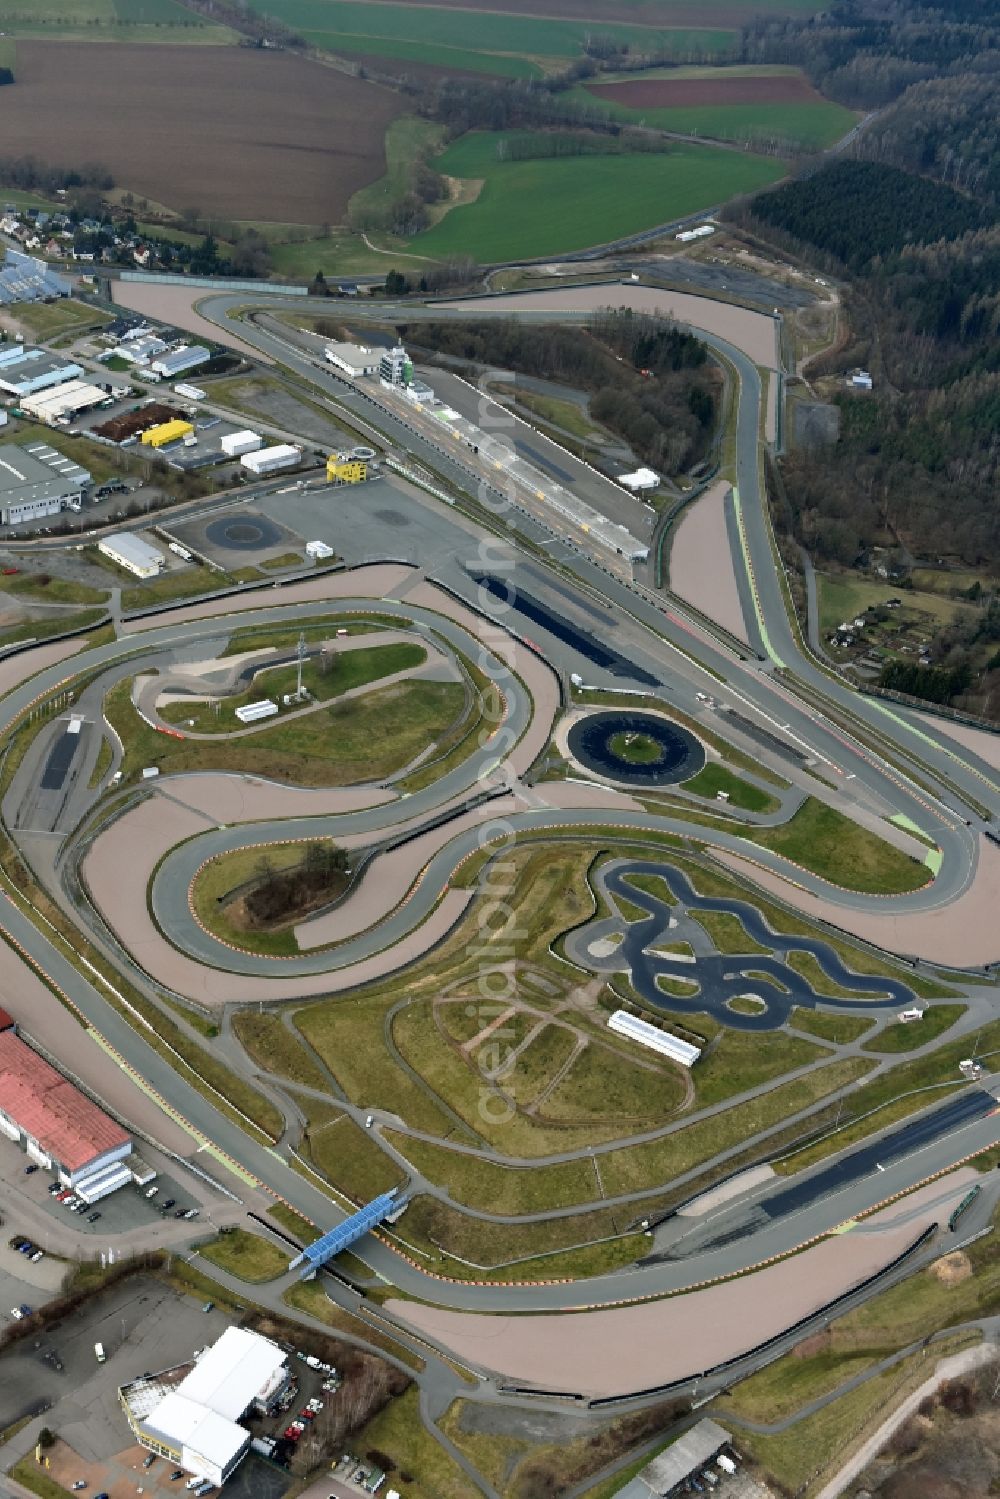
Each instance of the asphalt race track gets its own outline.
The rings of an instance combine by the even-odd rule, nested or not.
[[[564,677],[583,668],[606,684],[655,689],[656,707],[678,710],[719,730],[738,715],[815,767],[845,806],[877,826],[904,817],[938,846],[933,879],[908,894],[880,901],[880,908],[918,914],[948,906],[972,885],[985,812],[1000,814],[1000,785],[983,761],[906,712],[859,696],[800,653],[777,586],[759,475],[760,377],[749,355],[713,334],[706,340],[728,358],[739,375],[737,465],[747,581],[756,603],[752,632],[761,660],[746,660],[688,611],[627,583],[568,545],[558,574],[536,553],[519,552],[515,532],[540,549],[554,540],[540,518],[520,513],[510,527],[520,580],[512,597],[502,574],[467,564],[473,523],[422,497],[452,547],[412,568],[405,561],[294,585],[248,590],[235,599],[167,611],[65,661],[37,646],[13,658],[0,702],[0,730],[10,730],[39,698],[93,673],[95,701],[115,680],[215,649],[234,629],[264,622],[296,626],[353,609],[393,616],[440,637],[448,651],[470,654],[504,694],[505,716],[495,733],[432,783],[403,797],[388,785],[374,804],[334,813],[254,819],[253,809],[222,826],[213,808],[189,838],[168,777],[149,794],[129,789],[108,828],[88,832],[88,858],[132,817],[175,820],[176,840],[129,869],[134,907],[148,924],[136,934],[118,933],[114,900],[80,920],[138,981],[156,980],[154,939],[223,1004],[351,989],[363,964],[389,972],[433,944],[469,904],[451,885],[456,869],[483,846],[482,829],[494,815],[513,831],[586,837],[603,828],[692,835],[682,806],[660,815],[619,793],[572,782],[525,784],[564,701]],[[361,1253],[381,1279],[422,1301],[480,1312],[553,1311],[663,1295],[712,1278],[733,1276],[841,1225],[1000,1139],[995,1100],[974,1084],[904,1128],[705,1219],[696,1259],[674,1252],[576,1284],[513,1285],[446,1281],[373,1238]],[[227,948],[195,922],[189,903],[190,883],[205,860],[251,843],[322,835],[374,850],[376,872],[420,839],[425,858],[401,898],[378,908],[379,876],[349,896],[375,900],[375,918],[337,945],[281,960]],[[134,1070],[171,1103],[206,1148],[313,1220],[327,1224],[343,1216],[324,1191],[217,1109],[153,1048],[11,892],[0,899],[4,930]],[[710,991],[689,1004],[747,1032],[772,1030],[796,1004],[815,1005],[814,991],[777,957],[700,959]],[[662,874],[686,907],[729,912],[768,948],[776,941],[752,904],[697,896],[684,875],[662,860],[638,860],[609,874],[607,888],[649,911],[649,921],[629,924],[623,949],[639,993],[663,1006],[657,974],[677,971],[646,949],[669,922],[669,906],[622,883],[629,869]],[[368,423],[376,417],[375,404],[294,344],[247,322],[240,335]],[[823,941],[795,937],[786,945],[813,954],[828,977],[865,995],[853,1007],[867,1011],[911,1003],[912,993],[901,981],[855,975]],[[382,424],[389,443],[469,487],[469,470],[391,417]],[[775,977],[760,1015],[732,1013],[724,1002],[751,987],[740,965]],[[794,870],[797,886],[847,910],[870,908],[873,900]],[[695,835],[708,846],[744,855],[749,847],[734,817],[732,831],[698,824]],[[53,748],[42,785],[58,791],[72,772],[73,748],[63,738]],[[203,312],[220,321],[248,295],[206,297]],[[695,737],[671,732],[664,756],[681,742],[695,770],[704,757]],[[755,845],[761,867],[788,875],[786,861]],[[241,545],[230,518],[217,522],[227,547]],[[382,303],[351,314],[391,319],[395,309]],[[259,303],[273,310],[288,303],[265,293]],[[405,306],[407,319],[443,311]],[[723,701],[719,712],[702,706],[707,693]],[[671,995],[668,1008],[683,1011],[687,1002]]]

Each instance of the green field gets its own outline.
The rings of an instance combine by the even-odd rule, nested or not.
[[[141,42],[159,41],[172,43],[193,42],[201,45],[234,42],[235,34],[226,27],[208,22],[176,0],[0,0],[0,30],[15,36],[47,38],[85,38],[91,40]]]
[[[259,1],[256,8],[290,26],[316,47],[516,77],[529,77],[583,55],[587,39],[595,30],[644,54],[670,52],[680,57],[701,54],[723,55],[736,44],[733,30],[633,25],[603,20],[567,19],[435,6],[382,3],[372,5],[360,0],[275,0],[265,6]],[[667,20],[661,12],[654,20]]]
[[[810,796],[788,822],[776,828],[756,830],[750,835],[755,843],[768,848],[833,883],[849,889],[880,894],[895,894],[917,889],[928,883],[931,876],[927,867],[852,821],[836,810]]]
[[[473,132],[463,137],[432,162],[445,175],[483,182],[476,201],[452,208],[438,223],[411,241],[412,250],[436,259],[467,255],[482,263],[558,254],[605,243],[712,206],[740,193],[754,191],[782,176],[783,166],[779,161],[710,146],[678,145],[670,153],[501,161],[496,154],[503,132]]]
[[[71,299],[61,299],[51,303],[20,304],[13,315],[25,326],[36,340],[46,340],[61,333],[92,328],[96,329],[111,321],[110,315],[102,310]]]
[[[576,87],[572,96],[589,105],[600,103],[612,117],[625,123],[722,140],[774,140],[790,142],[814,151],[828,147],[848,133],[858,121],[857,113],[821,97],[788,101],[769,101],[635,108],[606,97],[598,85],[617,82],[633,82],[658,77],[659,73],[607,74],[587,86]],[[704,79],[706,83],[725,82],[728,78],[773,76],[780,71],[797,73],[798,69],[778,69],[768,66],[728,69],[704,67],[681,68],[663,76],[678,79]]]

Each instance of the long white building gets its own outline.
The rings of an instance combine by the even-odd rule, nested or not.
[[[661,1054],[689,1069],[701,1054],[700,1048],[656,1027],[650,1023],[623,1010],[617,1010],[609,1017],[608,1028]]]

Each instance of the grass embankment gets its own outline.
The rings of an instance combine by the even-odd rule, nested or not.
[[[96,608],[25,620],[22,624],[8,629],[0,629],[0,647],[45,640],[52,637],[96,626],[108,616],[104,608]]]
[[[320,1282],[312,1281],[297,1285],[285,1292],[282,1298],[287,1305],[312,1317],[335,1330],[363,1339],[381,1351],[389,1354],[416,1372],[424,1370],[425,1361],[400,1343],[370,1325],[367,1321],[344,1310],[330,1300]]]
[[[779,801],[762,789],[736,776],[725,767],[713,763],[707,765],[695,776],[682,784],[682,789],[696,795],[709,799],[717,799],[719,793],[723,791],[728,797],[728,805],[760,814],[776,811],[780,805]]]
[[[280,1227],[303,1243],[311,1242],[317,1235],[317,1226],[283,1202],[276,1202],[267,1209],[268,1216],[273,1218]]]
[[[346,704],[325,707],[303,717],[282,721],[242,738],[216,744],[208,740],[177,740],[148,727],[132,707],[130,679],[113,687],[105,699],[105,713],[126,747],[123,769],[126,778],[137,775],[143,767],[157,765],[164,773],[197,770],[236,770],[276,781],[306,786],[343,785],[385,779],[437,742],[464,710],[465,692],[459,684],[418,681],[403,682],[379,689]]]
[[[82,605],[98,605],[107,603],[108,590],[95,588],[85,584],[52,576],[44,572],[24,572],[14,576],[0,577],[0,587],[5,592],[24,597],[32,602]]]
[[[923,863],[902,852],[824,803],[809,797],[788,822],[780,827],[754,830],[744,835],[760,846],[765,847],[838,886],[865,893],[896,894],[918,889],[930,882],[930,871]]]
[[[941,1102],[963,1084],[958,1069],[960,1059],[975,1055],[988,1067],[991,1059],[1000,1051],[1000,1021],[994,1021],[957,1041],[946,1043],[934,1051],[893,1068],[854,1091],[850,1098],[850,1112],[854,1119],[833,1135],[794,1153],[774,1166],[783,1175],[799,1171],[919,1110]]]
[[[303,687],[315,702],[324,702],[399,672],[421,666],[428,658],[423,646],[409,642],[396,643],[330,653],[326,668],[313,657],[304,662],[302,673]],[[229,734],[240,731],[245,727],[236,716],[237,709],[265,697],[280,702],[282,696],[296,692],[298,668],[296,664],[268,667],[265,662],[257,672],[250,686],[244,692],[206,702],[175,701],[164,705],[159,714],[167,722],[188,727],[196,734]]]
[[[243,950],[269,956],[294,956],[300,952],[294,927],[319,904],[328,903],[341,895],[347,886],[347,875],[335,872],[323,885],[323,898],[273,928],[254,926],[240,909],[241,899],[263,881],[302,867],[307,856],[305,843],[297,842],[234,850],[212,859],[197,871],[189,892],[196,916],[202,925],[221,940]],[[260,1016],[261,1020],[272,1021],[283,1029],[273,1016]],[[286,1031],[286,1048],[296,1044]]]
[[[789,1020],[791,1027],[841,1045],[848,1044],[858,1039],[877,1022],[873,1018],[857,1017],[820,1012],[797,1006],[792,1010]]]
[[[360,620],[352,616],[332,615],[317,621],[312,621],[297,629],[284,625],[244,627],[232,632],[225,647],[220,653],[220,658],[269,649],[295,648],[303,634],[307,643],[335,641],[339,631],[343,630],[348,637],[371,633],[383,628],[406,629],[412,626],[412,621],[394,616],[367,615]]]
[[[299,1095],[298,1102],[308,1116],[304,1137],[302,1154],[315,1166],[316,1170],[348,1197],[359,1203],[403,1184],[406,1175],[378,1144],[373,1136],[334,1106]]]
[[[409,242],[413,251],[438,259],[467,255],[480,262],[523,259],[577,250],[618,239],[766,185],[782,175],[783,165],[775,160],[708,146],[677,144],[670,152],[510,160],[497,156],[504,132],[475,131],[464,135],[433,161],[436,169],[448,176],[483,184],[475,201],[454,207],[436,224]]]
[[[303,1044],[277,1014],[247,1009],[233,1015],[233,1029],[240,1043],[254,1062],[264,1071],[273,1073],[305,1086],[327,1091],[329,1084],[325,1073]]]
[[[273,1242],[240,1227],[222,1231],[214,1241],[198,1247],[198,1254],[219,1268],[249,1283],[263,1283],[277,1278],[287,1271],[291,1257]]]

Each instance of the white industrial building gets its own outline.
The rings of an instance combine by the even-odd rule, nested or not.
[[[182,345],[177,348],[153,360],[151,367],[160,377],[171,379],[209,362],[212,356],[210,350],[204,346],[196,345],[192,346]]]
[[[701,1054],[700,1048],[677,1037],[624,1010],[617,1010],[609,1017],[608,1024],[609,1029],[665,1056],[683,1066],[690,1068]]]
[[[83,380],[73,380],[48,390],[21,398],[21,407],[26,414],[48,425],[54,425],[83,411],[91,410],[109,400],[108,392],[100,387]]]
[[[343,342],[334,342],[325,347],[325,357],[334,366],[353,378],[373,376],[379,368],[379,353],[364,346]]]
[[[97,544],[99,551],[121,567],[140,578],[156,577],[165,565],[165,554],[140,537],[130,533],[114,533],[100,539]]]
[[[277,715],[279,711],[277,704],[272,700],[265,699],[239,706],[235,710],[235,715],[245,726]]]
[[[250,1432],[239,1422],[252,1411],[264,1413],[274,1408],[292,1379],[285,1352],[275,1342],[247,1329],[229,1327],[217,1342],[204,1350],[194,1364],[147,1375],[119,1389],[119,1397],[138,1442],[193,1475],[220,1486],[228,1480],[250,1447]]]
[[[131,1172],[123,1163],[133,1148],[128,1133],[17,1035],[12,1017],[0,1010],[0,1134],[23,1147],[30,1161],[55,1173],[63,1184],[72,1187],[86,1202],[94,1202],[131,1180]]]
[[[259,451],[262,446],[262,439],[260,435],[250,430],[243,430],[223,435],[220,440],[220,451],[231,459],[247,453]]]
[[[296,445],[280,444],[268,448],[246,453],[241,456],[241,466],[257,477],[263,476],[297,466],[302,460],[302,452]]]
[[[0,390],[19,398],[83,376],[85,372],[82,366],[64,359],[48,350],[17,343],[0,347]]]
[[[334,549],[324,542],[320,540],[312,540],[306,543],[305,550],[306,555],[315,560],[325,560],[334,556]]]
[[[145,333],[138,337],[132,336],[128,342],[123,339],[116,347],[114,352],[116,356],[134,365],[145,365],[154,357],[167,349],[167,343],[152,333]]]
[[[78,506],[80,494],[92,483],[90,473],[46,443],[36,442],[24,447],[4,444],[0,449],[0,524],[11,525],[33,521],[58,513],[68,505]]]

